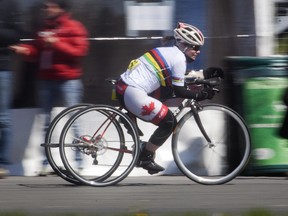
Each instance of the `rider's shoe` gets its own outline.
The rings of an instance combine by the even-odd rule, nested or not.
[[[142,167],[142,168],[147,170],[150,175],[155,174],[159,172],[164,171],[164,168],[156,163],[155,164],[154,157],[154,153],[146,150],[147,149],[143,149],[140,154],[139,160],[138,161],[136,165],[138,166],[136,167]]]

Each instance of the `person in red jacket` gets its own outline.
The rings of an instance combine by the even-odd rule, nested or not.
[[[34,40],[29,44],[24,44],[14,45],[9,47],[17,53],[24,56],[27,61],[34,61],[38,67],[37,80],[38,78],[38,94],[39,104],[45,115],[45,127],[48,128],[50,121],[50,115],[52,108],[56,106],[56,102],[62,102],[61,106],[68,107],[81,102],[83,92],[83,88],[81,80],[82,72],[83,74],[81,63],[82,58],[87,55],[89,46],[88,33],[85,27],[80,22],[73,19],[72,18],[69,12],[70,6],[69,0],[45,0],[43,6],[44,13],[45,17],[43,26],[37,33]],[[45,160],[44,165],[48,164]]]

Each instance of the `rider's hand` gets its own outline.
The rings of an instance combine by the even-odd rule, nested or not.
[[[204,79],[207,79],[215,77],[219,77],[224,78],[224,73],[222,69],[218,67],[210,67],[208,68],[203,71]]]
[[[199,101],[207,99],[212,99],[214,97],[215,93],[215,91],[211,88],[206,88],[198,92],[196,100],[197,99]]]

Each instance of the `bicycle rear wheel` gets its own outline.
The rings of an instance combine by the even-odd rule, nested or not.
[[[83,109],[76,113],[68,120],[63,129],[60,138],[60,154],[65,167],[78,181],[91,186],[106,186],[116,184],[125,178],[133,169],[139,155],[140,150],[138,133],[135,126],[128,116],[123,113],[119,110],[111,106],[105,105],[94,105]],[[71,155],[76,150],[82,152],[83,162],[83,170],[79,171],[75,165],[75,161],[71,159]],[[80,132],[78,136],[74,136],[72,132],[74,127],[79,128]]]
[[[203,126],[207,134],[211,140],[211,142],[207,142],[195,121],[192,111],[190,111],[183,116],[180,120],[172,138],[172,150],[175,162],[182,173],[192,180],[200,184],[213,185],[223,184],[228,182],[235,178],[245,167],[250,157],[251,145],[249,131],[243,119],[234,111],[226,106],[215,104],[206,104],[198,113]]]
[[[63,110],[58,114],[55,117],[50,124],[45,137],[45,143],[41,145],[44,147],[46,157],[50,165],[56,174],[65,180],[71,183],[77,184],[81,183],[73,177],[65,168],[61,160],[59,148],[60,146],[59,144],[60,134],[65,124],[72,115],[76,112],[92,104],[78,104],[67,108]]]

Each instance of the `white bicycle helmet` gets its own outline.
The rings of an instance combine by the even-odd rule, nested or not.
[[[180,42],[192,45],[196,45],[200,46],[204,45],[204,37],[201,31],[195,27],[191,25],[184,23],[179,22],[177,26],[174,30],[174,36],[177,41]]]

